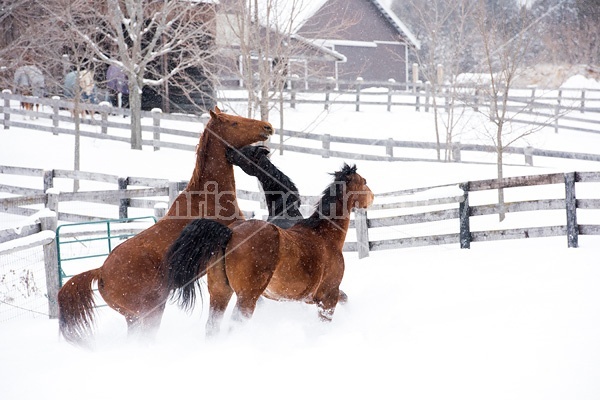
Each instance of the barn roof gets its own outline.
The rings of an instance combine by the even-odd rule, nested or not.
[[[387,5],[380,0],[366,0],[371,2],[397,32],[416,48],[420,50],[420,42],[410,30]],[[301,14],[297,15],[296,19],[298,22],[294,28],[294,32],[298,32],[307,21],[313,16],[318,13],[321,8],[329,1],[327,0],[310,0],[306,6],[301,8]]]
[[[370,0],[378,9],[385,17],[392,26],[402,35],[408,39],[408,40],[415,48],[420,49],[420,42],[408,28],[396,15],[388,6],[384,4],[379,0]]]

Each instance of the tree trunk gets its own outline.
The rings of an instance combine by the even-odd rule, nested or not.
[[[135,80],[130,80],[129,95],[131,118],[131,149],[141,150],[142,148],[141,114],[141,88]],[[136,83],[131,84],[132,81]]]
[[[502,134],[503,126],[500,120],[497,126],[497,179],[499,180],[503,179],[503,153]],[[505,218],[505,212],[504,191],[502,187],[498,189],[499,221],[502,222]]]

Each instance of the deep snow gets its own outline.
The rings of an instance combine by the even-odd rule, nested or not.
[[[125,399],[198,397],[321,399],[327,397],[433,399],[596,399],[600,397],[600,271],[598,260],[599,237],[580,236],[580,248],[568,249],[565,237],[472,244],[470,251],[450,245],[372,252],[369,258],[358,260],[356,253],[345,254],[347,268],[342,287],[351,296],[349,304],[337,308],[332,324],[318,323],[315,309],[307,304],[262,302],[249,325],[209,342],[203,338],[207,307],[198,307],[190,316],[173,306],[168,307],[156,343],[149,345],[127,342],[124,320],[110,309],[99,311],[96,352],[74,348],[58,338],[56,321],[38,317],[5,322],[0,328],[1,399]],[[357,113],[340,108],[320,117],[320,123],[313,124],[320,112],[308,107],[288,112],[289,128],[319,130],[342,136],[369,134],[401,138],[422,133],[422,140],[432,140],[430,116],[404,109],[389,113],[375,109]],[[193,155],[178,151],[131,151],[124,145],[86,139],[82,140],[82,171],[188,180],[193,166]],[[357,161],[359,173],[366,177],[375,193],[495,177],[495,166],[414,162],[377,163]],[[72,169],[72,137],[13,129],[0,131],[0,165]],[[273,156],[273,162],[293,179],[303,195],[317,195],[330,181],[329,173],[339,168],[343,160],[288,153]],[[551,128],[528,139],[534,144],[556,146],[566,143],[584,153],[600,148],[600,137],[564,132],[556,135]],[[507,176],[578,170],[599,170],[595,163],[547,161],[536,167],[507,166]],[[239,188],[256,189],[256,182],[236,170]],[[1,226],[19,224],[16,218],[0,214]],[[496,221],[491,223],[496,229],[504,226]]]

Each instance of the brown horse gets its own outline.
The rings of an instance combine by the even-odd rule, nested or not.
[[[272,126],[267,122],[224,114],[216,107],[201,136],[197,151],[196,164],[191,178],[186,188],[178,197],[165,216],[154,225],[116,247],[110,254],[100,268],[81,273],[71,278],[60,290],[58,296],[60,333],[71,343],[86,345],[91,336],[94,317],[92,283],[97,280],[100,294],[107,304],[126,318],[129,335],[136,334],[152,338],[159,327],[169,293],[169,288],[166,281],[168,274],[162,263],[165,252],[189,222],[200,217],[212,218],[227,225],[244,218],[237,203],[233,166],[226,159],[226,148],[239,148],[268,138],[273,132]]]
[[[355,167],[345,166],[334,174],[335,180],[325,191],[312,216],[287,229],[283,229],[266,221],[252,220],[240,222],[227,227],[217,222],[206,219],[198,219],[189,224],[167,252],[164,262],[169,265],[168,282],[183,309],[193,307],[195,299],[193,282],[206,274],[210,296],[210,310],[207,325],[207,336],[218,333],[223,315],[233,293],[238,295],[233,317],[237,321],[244,321],[252,316],[258,299],[261,295],[274,300],[295,300],[317,305],[321,320],[331,321],[339,296],[339,288],[344,272],[344,261],[342,250],[349,224],[351,209],[356,208],[366,208],[372,204],[374,195],[366,184],[366,180],[357,173]]]

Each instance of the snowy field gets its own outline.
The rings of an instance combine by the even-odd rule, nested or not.
[[[127,342],[125,321],[111,309],[101,309],[97,321],[97,349],[91,352],[72,347],[58,337],[57,321],[40,317],[22,318],[0,324],[0,399],[65,399],[250,398],[321,399],[325,398],[484,399],[580,399],[600,399],[600,237],[580,236],[580,248],[568,250],[566,237],[472,244],[470,251],[453,245],[373,252],[361,261],[354,252],[346,254],[346,273],[341,287],[351,296],[348,304],[337,308],[332,324],[319,323],[314,307],[296,303],[262,302],[248,325],[210,342],[203,338],[208,306],[197,306],[191,316],[169,305],[156,343],[149,345]],[[286,112],[286,128],[349,136],[434,141],[431,115],[403,109],[390,113],[379,110],[351,111],[335,107],[327,114],[309,106]],[[189,179],[194,165],[194,154],[173,150],[129,151],[129,145],[82,139],[82,171],[173,179]],[[413,162],[376,163],[359,161],[358,170],[376,193],[495,177],[496,166]],[[72,137],[11,128],[0,132],[0,164],[26,167],[72,169]],[[303,195],[318,195],[344,161],[286,152],[273,154],[272,161],[293,179]],[[596,153],[600,147],[600,135],[565,132],[556,135],[550,127],[527,139],[532,146]],[[597,163],[545,160],[534,167],[506,166],[505,176],[531,175],[564,171],[592,171],[600,169]],[[256,182],[236,169],[238,188],[257,190]],[[15,217],[0,214],[0,226],[23,223]],[[479,122],[471,125],[467,131],[477,133]],[[505,226],[495,221],[492,228],[501,229]],[[270,119],[277,125],[277,113]]]

